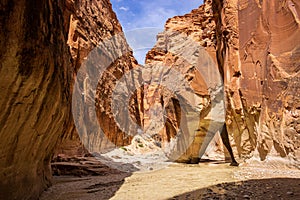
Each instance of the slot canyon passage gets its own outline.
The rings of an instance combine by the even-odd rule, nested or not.
[[[157,42],[146,56],[145,66],[139,65],[133,55],[133,51],[128,44],[120,24],[109,0],[1,0],[0,71],[0,199],[62,199],[266,199],[300,199],[300,0],[207,0],[189,13],[168,19],[162,32],[157,35]],[[221,140],[230,142],[234,156],[240,166],[230,166],[231,156],[224,146]],[[225,139],[219,135],[225,126],[227,131]]]

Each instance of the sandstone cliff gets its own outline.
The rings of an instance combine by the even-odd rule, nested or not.
[[[210,99],[205,95],[206,88],[205,84],[188,70],[184,71],[187,65],[183,59],[178,59],[178,55],[172,55],[170,46],[179,46],[184,52],[185,49],[174,33],[179,32],[191,38],[202,45],[218,66],[219,73],[224,80],[226,107],[226,121],[229,131],[230,139],[236,155],[244,159],[256,156],[265,161],[268,155],[291,158],[292,162],[299,160],[299,97],[298,93],[299,67],[299,4],[295,1],[285,1],[217,0],[213,1],[207,0],[204,5],[184,16],[179,16],[169,19],[165,26],[165,32],[159,34],[157,44],[147,55],[146,63],[150,65],[154,63],[179,69],[185,76],[195,90],[197,95],[207,100],[208,104],[202,104],[209,110]],[[159,134],[164,142],[175,136],[179,126],[178,109],[178,103],[168,96],[168,93],[156,86],[157,94],[145,91],[145,101],[152,102],[153,98],[160,99],[156,103],[166,105],[167,115],[166,126]],[[200,131],[196,133],[194,141],[182,159],[185,160],[198,154],[201,145],[204,141],[205,125],[200,123]],[[144,114],[147,118],[147,109]],[[157,96],[161,95],[162,99]]]
[[[130,143],[132,136],[119,129],[114,120],[111,105],[113,87],[123,74],[137,66],[109,1],[104,0],[96,1],[73,0],[67,1],[13,1],[4,0],[0,4],[1,15],[0,52],[0,84],[1,92],[0,107],[2,111],[0,115],[0,171],[0,199],[36,199],[42,190],[51,185],[50,161],[54,152],[72,155],[80,154],[85,152],[78,135],[89,151],[100,151],[113,145],[126,145]],[[220,96],[211,94],[211,88],[223,90],[217,83],[224,79],[226,102],[226,122],[235,154],[243,159],[258,156],[262,161],[271,156],[289,157],[293,161],[299,159],[300,120],[299,73],[300,54],[299,19],[300,5],[298,1],[292,0],[277,1],[273,0],[206,0],[204,5],[184,16],[175,17],[167,21],[165,32],[158,35],[158,44],[148,53],[146,63],[155,70],[159,66],[175,69],[184,75],[180,79],[188,82],[194,94],[186,93],[179,93],[180,99],[169,89],[155,85],[146,85],[131,98],[129,106],[130,118],[152,131],[154,139],[162,141],[162,148],[172,148],[168,145],[177,137],[180,128],[188,129],[185,124],[196,118],[189,115],[190,107],[182,107],[180,100],[188,101],[191,96],[197,103],[197,116],[201,121],[191,125],[197,127],[192,135],[182,135],[187,143],[178,143],[179,152],[184,154],[178,160],[187,162],[191,156],[197,156],[209,127],[216,118],[210,114],[212,109],[222,104]],[[219,75],[199,74],[195,69],[200,62],[196,58],[200,52],[194,49],[195,45],[204,49],[209,57],[204,66],[214,66]],[[150,108],[166,108],[166,124],[162,130],[151,127],[151,117],[154,110]],[[75,121],[79,127],[79,136],[73,122],[71,104],[75,106]],[[94,50],[100,44],[112,49],[106,52]],[[97,83],[99,72],[103,72],[101,82]],[[98,131],[98,124],[102,128],[104,135]],[[80,83],[73,88],[74,79]],[[72,93],[78,101],[72,102]],[[55,146],[64,141],[57,150]],[[91,107],[82,107],[83,102]],[[88,66],[92,66],[95,71],[89,70]],[[181,89],[187,89],[186,85],[182,85]],[[193,55],[191,61],[187,55]],[[96,106],[96,111],[90,110]],[[87,127],[93,128],[87,132]],[[166,78],[168,73],[163,71]],[[158,122],[165,120],[159,118]]]
[[[210,141],[213,141],[208,149],[212,149],[214,146],[218,146],[214,151],[210,151],[208,155],[215,159],[216,153],[224,150],[220,144],[220,136],[215,134],[218,130],[221,131],[225,120],[225,109],[223,105],[223,76],[216,56],[217,40],[216,34],[217,28],[212,7],[212,1],[206,1],[205,4],[194,10],[190,13],[183,16],[177,16],[170,19],[166,22],[165,31],[161,33],[157,36],[157,42],[154,48],[147,53],[146,62],[149,65],[158,64],[170,67],[180,72],[188,82],[194,92],[194,98],[199,99],[197,107],[199,108],[198,124],[194,128],[193,133],[189,133],[189,137],[193,137],[192,141],[185,141],[189,144],[177,144],[180,148],[184,148],[186,152],[181,152],[183,155],[176,160],[180,162],[190,162],[191,158],[203,155]],[[166,126],[161,130],[159,134],[163,143],[169,143],[173,137],[179,140],[177,134],[181,131],[180,117],[181,110],[178,100],[176,100],[177,96],[158,87],[156,96],[162,96],[162,98],[157,98],[165,109],[167,113]],[[145,90],[144,102],[153,102],[153,97],[152,93]],[[145,118],[144,123],[147,123],[147,110],[145,107]],[[183,42],[178,39],[178,35],[182,38],[190,42]],[[174,47],[179,49],[174,54]],[[179,81],[178,77],[172,77]],[[197,49],[192,49],[194,45]],[[154,70],[153,73],[159,73]]]
[[[39,193],[50,184],[51,174],[49,165],[54,147],[61,137],[67,131],[70,109],[69,103],[71,99],[70,90],[72,80],[68,48],[66,44],[68,33],[64,31],[63,10],[64,6],[61,1],[1,1],[1,31],[0,35],[1,51],[0,83],[1,93],[0,105],[1,109],[0,120],[0,136],[1,140],[0,159],[0,176],[1,180],[0,187],[0,199],[22,199],[37,198]]]
[[[90,152],[99,152],[107,148],[117,145],[122,146],[130,144],[132,136],[127,135],[119,129],[114,119],[111,109],[111,103],[112,94],[116,81],[122,77],[125,72],[138,65],[132,55],[132,51],[127,44],[120,25],[109,1],[76,1],[74,2],[69,2],[65,13],[70,12],[70,18],[65,19],[70,23],[68,31],[68,39],[67,43],[70,49],[72,65],[77,75],[73,93],[73,108],[72,112],[76,126],[72,127],[72,133],[65,136],[67,137],[56,151],[56,155],[62,153],[71,156],[80,155]],[[132,99],[130,106],[132,118],[140,124],[137,94]],[[102,58],[98,55],[102,53]],[[96,112],[91,112],[91,110],[96,110]]]
[[[125,139],[125,134],[111,121],[112,115],[110,111],[110,97],[115,80],[127,70],[133,67],[136,63],[122,33],[122,29],[113,11],[109,1],[83,1],[79,0],[71,1],[21,1],[4,1],[0,2],[1,16],[1,32],[0,36],[1,46],[0,84],[1,92],[0,107],[2,111],[0,115],[0,136],[1,140],[0,161],[1,177],[0,190],[0,199],[36,199],[41,192],[51,184],[50,160],[56,147],[62,140],[66,142],[61,145],[70,154],[81,154],[83,150],[73,122],[71,109],[74,79],[84,60],[92,50],[96,46],[106,38],[119,33],[119,39],[111,44],[128,53],[116,58],[112,64],[108,66],[108,73],[104,74],[104,78],[98,87],[98,91],[106,96],[98,96],[97,103],[99,122],[104,132],[113,143],[122,145],[130,143],[130,138]],[[90,135],[84,135],[85,141],[92,146],[101,143],[101,140],[91,138]],[[73,90],[88,94],[86,100],[93,91],[86,91],[81,86]],[[139,120],[137,107],[132,106],[133,119]],[[76,115],[79,119],[81,115],[89,116],[88,111],[79,107],[80,115]],[[77,76],[79,80],[86,77],[82,73]],[[92,121],[87,117],[86,123]],[[82,123],[82,127],[87,125]],[[95,123],[95,119],[91,123]]]
[[[257,154],[264,161],[268,155],[286,157],[294,159],[299,159],[299,99],[298,91],[299,69],[299,19],[298,14],[300,11],[299,2],[290,0],[286,1],[243,1],[215,1],[213,9],[215,13],[222,13],[222,15],[216,18],[218,30],[217,39],[218,43],[217,50],[217,54],[219,63],[224,70],[225,83],[228,100],[228,113],[227,123],[231,130],[231,135],[237,151],[239,155],[247,158]]]

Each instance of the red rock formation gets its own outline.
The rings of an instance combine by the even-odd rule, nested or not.
[[[112,44],[119,49],[126,49],[127,54],[118,59],[110,66],[98,88],[98,92],[106,96],[98,96],[97,103],[99,122],[104,132],[113,143],[121,145],[128,144],[131,140],[117,128],[116,124],[112,122],[112,115],[110,109],[110,97],[114,83],[125,71],[135,66],[136,62],[132,56],[131,51],[122,35],[122,31],[109,1],[86,1],[82,0],[68,1],[22,1],[4,1],[0,2],[1,16],[1,32],[0,36],[1,46],[0,84],[1,92],[0,107],[2,111],[0,115],[0,136],[1,140],[0,159],[0,199],[37,199],[40,192],[50,185],[51,176],[50,163],[55,147],[63,140],[67,141],[61,145],[67,154],[73,154],[82,153],[82,148],[72,118],[71,106],[72,102],[72,90],[75,74],[80,68],[84,60],[92,50],[96,46],[107,38],[119,33],[121,39]],[[137,107],[132,106],[132,118],[139,122]],[[89,139],[89,144],[99,144],[100,140],[86,136],[85,140]],[[88,114],[88,110],[80,110],[81,114]],[[74,90],[88,92],[79,87]],[[79,80],[82,74],[78,74]],[[113,75],[107,78],[107,74]],[[83,127],[88,125],[82,123]],[[134,96],[133,101],[137,101]]]
[[[50,162],[53,151],[57,143],[68,128],[71,96],[70,91],[72,79],[72,72],[67,44],[67,34],[64,30],[63,12],[64,4],[60,1],[1,1],[1,31],[0,35],[1,47],[0,83],[1,93],[0,106],[1,110],[0,119],[0,136],[1,140],[0,157],[0,199],[36,199],[41,191],[50,185],[51,174],[50,169]]]
[[[164,45],[170,46],[175,34],[168,35],[167,30],[176,31],[187,35],[203,46],[206,50],[217,62],[219,71],[224,80],[227,105],[226,114],[226,123],[230,133],[231,143],[235,150],[235,154],[244,159],[257,155],[263,160],[269,155],[293,158],[294,160],[299,158],[299,98],[298,94],[299,66],[299,4],[295,1],[291,1],[217,0],[213,1],[207,0],[203,6],[184,16],[179,16],[169,19],[164,27],[166,31],[158,35],[158,41],[156,45],[147,55],[147,64],[158,63],[183,70],[185,65],[184,61],[166,51],[162,51]],[[158,99],[156,103],[162,103],[167,104],[168,118],[165,128],[159,133],[163,141],[167,141],[176,135],[179,125],[178,113],[180,109],[175,106],[176,102],[168,104],[167,94],[158,87],[156,96],[145,90],[145,106],[154,99]],[[194,150],[187,150],[186,157],[197,155],[203,136],[200,140],[195,139],[191,146]],[[201,80],[194,79],[189,83],[194,87],[205,88]],[[182,43],[171,44],[183,48]],[[145,109],[146,125],[147,121],[147,105]],[[157,97],[163,93],[163,100]],[[188,78],[190,74],[183,72]]]
[[[62,153],[70,156],[75,155],[81,155],[88,152],[84,148],[91,152],[98,152],[110,146],[108,143],[112,142],[113,144],[122,146],[130,144],[131,136],[127,135],[119,129],[114,119],[111,109],[111,102],[112,94],[116,80],[120,79],[126,71],[128,71],[137,65],[137,61],[133,58],[131,50],[127,44],[120,25],[109,1],[70,1],[67,5],[67,9],[64,13],[71,13],[69,18],[65,19],[70,22],[68,33],[68,45],[70,49],[72,64],[76,71],[79,84],[74,86],[77,93],[73,95],[73,100],[76,99],[74,106],[76,109],[72,111],[77,121],[77,128],[73,127],[72,134],[68,134],[66,139],[56,151],[56,154]],[[93,56],[97,50],[96,47],[110,40],[110,38],[115,38],[106,52],[106,58],[99,58],[97,55]],[[138,106],[136,96],[132,99],[131,106],[131,117],[140,124]],[[112,60],[107,66],[103,66],[95,64],[93,72],[82,70],[87,62],[103,63],[107,60]],[[88,128],[100,126],[106,137],[105,139],[98,131],[95,132],[87,130],[92,134],[87,135],[86,131],[81,131]],[[97,109],[97,116],[91,115],[90,111],[87,107],[83,107],[84,104]],[[100,82],[97,88],[96,97],[92,88],[91,87],[93,81],[97,85],[98,78]],[[98,72],[102,70],[106,70],[102,75],[102,77],[98,77]],[[110,55],[110,53],[118,54],[121,57],[113,59],[114,55]],[[85,94],[84,100],[76,94]],[[125,52],[124,56],[118,52]],[[99,125],[96,121],[98,115]],[[90,100],[97,98],[95,102]],[[80,84],[86,83],[85,87]]]
[[[77,103],[75,118],[82,129],[96,126],[98,121],[108,139],[114,144],[125,145],[130,143],[131,138],[116,126],[111,109],[112,92],[115,84],[125,73],[137,65],[125,40],[120,26],[109,2],[105,0],[99,1],[70,0],[66,1],[43,1],[5,0],[0,3],[1,16],[0,51],[0,86],[1,90],[0,107],[0,145],[0,199],[36,199],[41,191],[51,184],[50,161],[56,146],[61,140],[66,140],[61,146],[69,154],[76,154],[84,152],[71,117],[72,92],[76,91]],[[207,89],[212,86],[194,70],[193,65],[184,55],[194,53],[193,44],[201,45],[214,60],[220,73],[224,79],[227,104],[226,122],[230,131],[231,141],[236,153],[244,159],[257,154],[263,160],[270,155],[299,159],[300,137],[300,111],[299,82],[300,44],[299,23],[300,3],[294,0],[277,1],[273,0],[206,0],[205,5],[184,16],[171,18],[166,25],[166,31],[158,36],[157,46],[147,54],[147,64],[153,67],[161,65],[175,69],[185,76],[180,81],[187,80],[194,91],[196,101],[200,107],[200,129],[196,131],[191,145],[183,143],[184,154],[179,160],[186,161],[198,153],[208,126],[214,118],[205,119],[212,109],[212,102]],[[187,129],[186,124],[191,121],[188,115],[171,92],[166,88],[148,85],[132,97],[129,105],[130,117],[138,124],[149,125],[150,107],[154,105],[163,105],[167,112],[167,118],[165,128],[154,136],[167,143],[176,137],[180,126]],[[80,135],[90,151],[99,151],[108,144],[97,131]],[[120,36],[110,44],[120,52],[108,51],[103,54],[95,52],[95,58],[86,60],[95,47],[115,35]],[[97,83],[97,73],[102,70],[102,64],[108,64],[96,91],[87,86]],[[80,103],[86,103],[91,106],[96,105],[96,115],[91,115],[91,111],[82,107]],[[95,73],[79,70],[90,63],[95,66]],[[73,90],[73,80],[77,72],[78,80],[85,84],[80,84]],[[179,56],[165,49],[183,50]],[[180,34],[190,37],[193,41],[182,41]],[[219,76],[211,77],[211,83],[218,81]],[[90,75],[90,81],[84,82],[86,74]],[[104,58],[100,64],[97,59]],[[190,93],[181,93],[182,97]],[[144,98],[140,103],[142,94]],[[96,97],[96,101],[90,100]]]
[[[224,15],[223,20],[217,22],[223,26],[223,32],[219,34],[223,39],[222,45],[227,48],[220,51],[227,51],[227,56],[221,59],[227,79],[226,84],[229,86],[227,91],[230,102],[229,117],[228,122],[232,128],[232,132],[239,154],[245,157],[250,157],[257,149],[260,157],[263,161],[268,155],[272,155],[284,157],[288,156],[295,159],[299,158],[299,135],[297,132],[297,128],[299,120],[299,98],[298,94],[299,66],[299,42],[300,38],[299,31],[299,19],[298,14],[300,11],[299,2],[290,0],[286,1],[243,1],[224,1],[222,8]],[[216,1],[216,5],[220,6],[220,2]]]
[[[194,97],[199,99],[199,104],[201,113],[198,119],[199,126],[195,126],[193,132],[189,137],[194,137],[194,142],[185,142],[190,144],[178,144],[181,148],[185,149],[177,161],[184,162],[188,162],[191,157],[198,157],[201,146],[207,133],[207,130],[213,121],[208,119],[213,99],[209,94],[208,89],[215,87],[214,83],[221,82],[217,67],[217,61],[215,57],[216,53],[215,47],[216,43],[216,26],[211,7],[211,2],[206,4],[194,10],[190,13],[183,16],[177,16],[170,19],[166,22],[165,31],[157,36],[158,40],[154,48],[148,52],[146,59],[146,64],[151,65],[158,64],[164,66],[168,66],[180,72],[186,79],[194,92]],[[165,128],[161,130],[159,134],[164,147],[173,139],[170,138],[176,138],[181,125],[180,123],[181,119],[182,109],[177,99],[176,95],[156,87],[157,92],[155,96],[145,88],[144,105],[147,105],[156,100],[157,104],[161,103],[166,110],[167,116]],[[143,116],[145,117],[144,124],[147,127],[148,120],[149,116],[147,107]],[[192,47],[193,45],[197,47],[194,53]],[[178,48],[175,55],[173,47]],[[197,68],[206,68],[200,72]],[[176,80],[180,81],[179,77],[172,77]],[[197,62],[192,62],[194,56]],[[209,73],[209,71],[214,71],[218,73]],[[155,86],[152,86],[152,90],[155,90]],[[222,127],[221,122],[218,126]],[[189,53],[184,55],[185,51]],[[159,73],[154,70],[153,73]],[[195,54],[196,51],[201,53]],[[161,94],[162,98],[158,98]],[[210,64],[205,63],[210,61]],[[187,88],[182,89],[187,91]]]

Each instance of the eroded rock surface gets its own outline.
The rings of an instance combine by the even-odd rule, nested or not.
[[[40,192],[50,185],[51,174],[50,169],[50,162],[53,151],[57,143],[68,128],[71,96],[70,89],[72,78],[72,72],[67,43],[67,33],[64,26],[63,15],[64,2],[58,1],[45,1],[1,1],[1,31],[0,35],[1,47],[0,84],[1,92],[0,106],[1,110],[0,119],[0,136],[1,140],[0,157],[0,176],[1,180],[0,187],[0,199],[32,199],[37,198]]]
[[[148,65],[159,64],[172,67],[180,71],[189,81],[196,94],[201,96],[206,103],[201,105],[209,111],[210,99],[207,92],[207,86],[191,72],[191,68],[181,56],[172,54],[170,50],[173,45],[184,50],[186,44],[176,38],[179,32],[189,37],[202,46],[217,64],[221,76],[224,80],[226,107],[226,123],[228,127],[231,143],[237,156],[244,159],[257,156],[262,160],[266,159],[268,155],[286,157],[295,160],[299,159],[299,97],[298,93],[299,67],[299,2],[292,1],[217,0],[213,1],[207,0],[204,5],[186,15],[172,18],[167,21],[164,32],[158,35],[156,46],[148,53],[146,62]],[[161,88],[153,86],[145,89],[144,105],[152,105],[159,104],[167,109],[167,118],[165,127],[159,132],[159,136],[162,141],[168,141],[176,136],[179,126],[179,120],[180,107],[173,97]],[[186,153],[185,160],[189,157],[197,155],[205,134],[203,129],[201,137],[196,137],[190,148]],[[144,123],[146,127],[151,115],[147,113],[151,106],[145,107]]]
[[[62,141],[67,141],[55,152],[76,155],[87,153],[82,145],[77,134],[73,121],[71,108],[73,91],[77,91],[81,94],[86,94],[82,101],[89,100],[97,91],[90,91],[89,85],[80,85],[73,90],[73,84],[76,74],[80,69],[85,59],[94,48],[107,38],[111,38],[114,35],[119,35],[119,39],[112,42],[113,47],[121,50],[118,55],[123,52],[128,52],[114,60],[107,67],[109,68],[97,88],[99,94],[96,100],[100,125],[107,137],[113,144],[122,145],[130,143],[130,138],[117,128],[116,124],[112,122],[112,115],[110,109],[110,97],[114,83],[125,71],[133,67],[136,63],[122,33],[121,27],[109,1],[91,1],[72,0],[68,1],[4,1],[0,2],[1,16],[1,32],[0,36],[1,46],[0,84],[1,92],[0,107],[2,111],[0,115],[0,136],[1,140],[0,161],[1,177],[0,192],[0,199],[37,199],[40,192],[49,186],[51,178],[50,162],[57,145]],[[85,114],[87,124],[80,124],[80,128],[94,124],[98,117],[90,118],[89,111],[78,107],[79,114],[74,118],[76,120]],[[101,144],[101,139],[87,135],[83,135],[83,141],[87,142],[87,148]],[[132,118],[139,122],[136,99],[136,97],[132,97]],[[77,73],[78,81],[86,77],[87,72]],[[108,54],[116,51],[107,51],[105,57],[110,58]]]
[[[113,145],[129,145],[133,136],[119,129],[114,119],[111,106],[113,88],[118,80],[128,71],[137,66],[109,1],[104,0],[98,1],[44,1],[5,0],[0,3],[1,16],[0,51],[0,96],[0,136],[1,140],[0,157],[0,199],[36,199],[40,193],[51,184],[50,161],[54,151],[70,155],[81,155],[87,152],[85,148],[91,151],[100,151]],[[150,67],[165,66],[179,71],[183,76],[180,80],[188,82],[192,89],[199,114],[200,124],[194,135],[191,144],[181,144],[176,147],[183,147],[184,154],[179,160],[185,162],[191,157],[197,156],[207,133],[206,129],[216,117],[209,114],[213,108],[212,99],[220,103],[222,99],[219,95],[211,96],[210,89],[220,89],[219,84],[213,84],[224,78],[226,98],[226,120],[235,154],[242,158],[257,156],[264,161],[269,155],[291,158],[296,166],[300,155],[300,111],[299,82],[300,44],[299,23],[300,3],[295,0],[262,0],[206,0],[204,5],[184,16],[179,16],[168,20],[165,31],[158,35],[158,41],[155,47],[148,53],[146,62]],[[129,103],[130,119],[143,126],[151,132],[151,112],[162,107],[167,110],[165,127],[155,133],[157,127],[154,126],[153,138],[161,142],[162,148],[170,148],[173,139],[177,137],[180,127],[191,120],[173,92],[165,88],[152,84],[146,85],[133,95]],[[203,66],[210,66],[215,64],[220,76],[211,76],[200,74],[195,70],[198,60],[192,60],[198,56],[193,45],[200,45],[212,59]],[[73,121],[71,108],[73,91],[75,93],[75,122],[78,122],[80,135],[85,147],[81,143]],[[101,52],[94,48],[102,44],[110,50]],[[188,102],[190,93],[179,93]],[[100,134],[97,128],[99,122],[104,134]],[[75,76],[80,83],[73,88]],[[103,72],[101,80],[98,84],[99,72]],[[185,55],[195,55],[191,60]],[[88,66],[92,66],[94,70],[86,70]],[[57,150],[55,146],[64,141]],[[183,36],[192,39],[183,41]],[[89,108],[81,107],[84,102]],[[184,83],[180,88],[187,89]],[[87,127],[96,128],[91,130],[87,131]],[[164,119],[157,119],[160,124]],[[211,78],[209,82],[204,78]],[[168,77],[164,70],[164,76]]]
[[[129,47],[126,41],[120,25],[109,1],[69,1],[66,12],[71,12],[70,18],[65,19],[70,21],[68,32],[68,45],[70,49],[72,64],[76,72],[76,82],[73,93],[73,108],[72,113],[75,121],[76,127],[72,127],[72,133],[67,135],[66,140],[56,152],[57,154],[61,153],[73,156],[89,152],[98,152],[116,145],[122,146],[130,144],[132,136],[128,135],[121,130],[117,125],[111,110],[112,94],[117,80],[122,77],[124,73],[138,65],[132,55],[132,51]],[[131,118],[140,123],[137,93],[129,104],[130,110]]]
[[[158,65],[169,67],[179,72],[182,77],[175,76],[171,77],[178,82],[187,81],[193,92],[193,96],[181,95],[185,98],[190,99],[195,99],[197,109],[199,109],[199,115],[195,120],[195,124],[194,128],[187,137],[193,138],[193,142],[188,139],[182,139],[186,144],[176,144],[178,149],[172,149],[184,155],[178,157],[177,161],[184,162],[188,162],[193,157],[199,157],[199,151],[202,156],[209,142],[204,138],[208,135],[212,139],[214,138],[214,143],[219,144],[220,137],[213,138],[216,132],[223,127],[224,117],[222,78],[219,73],[216,56],[216,24],[213,17],[212,2],[210,1],[189,13],[183,16],[177,16],[170,19],[166,22],[165,31],[161,33],[157,36],[157,42],[155,46],[147,55],[146,62],[149,66]],[[167,114],[165,126],[158,134],[162,140],[163,146],[173,142],[172,139],[181,141],[180,135],[182,135],[181,131],[184,127],[191,119],[187,118],[182,120],[182,113],[189,113],[180,103],[180,97],[175,92],[153,85],[145,88],[144,94],[144,105],[148,105],[161,104],[165,109]],[[144,125],[147,127],[149,119],[153,120],[149,114],[151,106],[146,106],[144,114]],[[152,73],[161,73],[154,69]],[[182,88],[182,90],[188,91],[190,88]]]
[[[300,11],[298,1],[239,1],[215,1],[214,13],[221,9],[223,16],[217,19],[217,23],[219,27],[219,40],[218,57],[223,67],[226,79],[225,82],[227,95],[229,100],[228,115],[227,122],[229,125],[233,139],[233,143],[239,155],[243,157],[250,157],[256,155],[257,151],[259,156],[263,161],[269,155],[285,157],[289,157],[293,159],[299,159],[299,133],[297,133],[299,105],[298,85],[299,75],[299,25],[298,14]]]

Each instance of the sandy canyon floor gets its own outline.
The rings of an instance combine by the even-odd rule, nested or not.
[[[69,200],[78,199],[89,200],[93,199],[102,200],[108,199],[123,200],[130,200],[139,199],[143,200],[184,199],[300,199],[300,170],[282,165],[267,163],[253,162],[250,164],[242,164],[238,167],[230,167],[228,163],[217,161],[204,162],[196,165],[181,164],[171,163],[159,170],[154,170],[130,172],[124,172],[112,169],[98,163],[94,160],[89,158],[68,162],[54,163],[55,167],[55,173],[60,176],[54,176],[54,184],[42,194],[40,200]],[[67,173],[74,174],[66,176]]]

